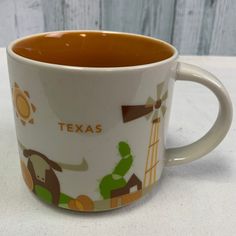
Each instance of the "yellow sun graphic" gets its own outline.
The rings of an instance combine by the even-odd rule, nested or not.
[[[12,90],[13,102],[15,107],[16,115],[21,121],[24,126],[26,123],[30,123],[33,124],[34,122],[34,118],[33,120],[32,114],[36,111],[36,107],[29,101],[30,96],[28,92],[26,91],[22,91],[17,83],[14,83],[14,86]]]

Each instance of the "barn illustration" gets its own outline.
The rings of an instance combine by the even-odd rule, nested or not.
[[[104,200],[108,200],[111,208],[115,208],[120,206],[125,205],[140,198],[142,194],[142,181],[133,173],[127,181],[126,176],[130,169],[133,164],[133,155],[130,146],[127,142],[121,141],[118,145],[118,150],[121,158],[119,162],[115,166],[112,172],[104,176],[101,181],[99,185],[100,193]]]
[[[110,207],[113,208],[119,207],[123,205],[125,205],[134,201],[140,198],[142,194],[142,183],[140,179],[134,174],[130,177],[130,178],[125,186],[121,188],[115,189],[111,191],[111,203]]]

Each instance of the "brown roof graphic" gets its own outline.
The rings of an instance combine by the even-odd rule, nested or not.
[[[134,186],[137,186],[137,190],[141,190],[142,188],[142,183],[140,179],[134,174],[130,177],[130,178],[125,186],[121,188],[112,190],[111,192],[111,196],[112,198],[115,197],[130,193],[130,189]]]

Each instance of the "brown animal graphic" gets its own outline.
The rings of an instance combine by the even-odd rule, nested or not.
[[[88,171],[88,164],[84,158],[80,164],[71,164],[56,162],[52,161],[43,154],[37,151],[31,149],[27,149],[18,139],[19,148],[22,150],[24,157],[28,158],[27,167],[22,162],[21,165],[23,176],[28,187],[36,194],[35,186],[37,185],[47,189],[52,195],[52,203],[58,206],[60,195],[60,184],[55,172],[56,171],[62,172],[64,169],[72,171]]]
[[[33,192],[35,192],[35,185],[38,185],[43,187],[47,189],[51,192],[52,196],[52,203],[58,206],[60,194],[60,185],[57,177],[55,173],[54,174],[54,170],[57,171],[62,172],[62,168],[55,162],[54,162],[41,153],[30,149],[26,149],[22,152],[27,159],[28,157],[28,162],[27,167],[30,173],[33,180]]]

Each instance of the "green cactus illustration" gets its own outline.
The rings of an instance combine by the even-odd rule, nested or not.
[[[133,157],[129,146],[130,145],[125,142],[121,141],[123,142],[119,142],[118,146],[119,152],[121,159],[115,167],[112,173],[105,176],[102,179],[99,186],[100,192],[103,198],[107,199],[111,197],[111,192],[112,190],[124,187],[127,183],[127,182],[124,177],[130,169],[133,162]]]

